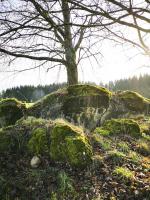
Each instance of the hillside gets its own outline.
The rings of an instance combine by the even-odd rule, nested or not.
[[[5,200],[72,200],[101,200],[99,199],[122,200],[129,199],[146,200],[150,200],[150,100],[145,98],[137,93],[130,91],[122,91],[113,93],[106,89],[101,87],[88,85],[76,85],[61,89],[46,96],[33,104],[30,104],[13,99],[1,99],[0,104],[0,199]]]

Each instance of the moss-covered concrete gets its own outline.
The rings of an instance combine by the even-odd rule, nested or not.
[[[140,127],[137,122],[131,119],[111,119],[113,120],[108,120],[104,123],[102,127],[96,128],[94,132],[97,133],[98,133],[104,136],[115,135],[122,134],[126,134],[130,135],[134,137],[140,137],[142,136],[141,133]]]
[[[51,93],[40,100],[34,103],[34,104],[29,107],[27,112],[29,116],[33,116],[38,118],[40,117],[50,119],[48,118],[54,119],[60,117],[61,117],[62,113],[62,107],[64,100],[66,97],[68,92],[67,92],[66,88],[62,89],[59,89],[58,91]]]
[[[61,161],[69,163],[71,166],[78,167],[84,167],[88,165],[91,161],[92,151],[91,145],[89,144],[88,140],[84,134],[83,133],[82,129],[79,128],[68,123],[61,121],[57,121],[52,131],[51,135],[51,139],[50,154],[52,159],[57,161]]]
[[[80,84],[81,85],[75,85],[69,86],[65,88],[52,93],[46,96],[39,101],[34,103],[35,104],[28,108],[28,114],[39,118],[40,117],[47,119],[64,118],[73,123],[77,125],[81,125],[87,129],[92,130],[97,126],[101,125],[107,120],[113,118],[130,118],[130,116],[134,116],[138,114],[150,115],[150,101],[137,93],[130,91],[119,91],[113,94],[108,90],[102,87],[97,86]]]
[[[0,101],[0,127],[8,126],[11,125],[15,124],[15,122],[23,116],[25,112],[26,108],[25,104],[21,102],[14,98],[6,98],[8,99],[4,99]]]
[[[28,115],[32,115],[32,116],[45,118],[49,119],[49,118],[53,119],[60,118],[65,118],[69,121],[79,125],[82,125],[87,128],[91,129],[96,126],[96,125],[100,119],[102,114],[104,113],[109,105],[109,101],[111,96],[111,92],[104,88],[96,86],[88,85],[73,85],[65,88],[52,93],[51,94],[46,96],[39,101],[34,103],[34,105],[30,106],[28,109]]]

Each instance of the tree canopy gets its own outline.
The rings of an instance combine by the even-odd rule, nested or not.
[[[9,60],[9,64],[12,64],[14,60],[21,58],[26,59],[35,60],[36,65],[29,68],[20,69],[20,71],[28,70],[46,65],[48,70],[55,67],[64,65],[67,71],[68,83],[71,84],[76,84],[78,81],[78,67],[81,60],[88,57],[93,56],[96,60],[96,56],[100,54],[100,49],[93,48],[97,43],[101,42],[105,39],[113,40],[116,42],[128,42],[137,47],[143,50],[145,54],[150,56],[150,51],[147,38],[150,32],[149,22],[150,24],[150,11],[149,9],[150,5],[149,0],[142,0],[138,1],[134,0],[121,1],[115,0],[96,0],[94,1],[88,0],[22,0],[6,0],[1,2],[0,13],[0,22],[1,26],[0,35],[0,52],[1,57]],[[127,32],[121,27],[128,27],[134,30],[135,37],[128,36],[128,30]]]

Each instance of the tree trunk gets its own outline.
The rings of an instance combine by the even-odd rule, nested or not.
[[[74,62],[74,65],[73,63],[69,64],[69,62],[67,67],[66,65],[67,71],[67,81],[69,85],[79,84],[78,83],[78,73],[77,66]]]
[[[77,84],[78,82],[78,75],[76,59],[76,53],[72,43],[72,37],[70,21],[71,21],[70,12],[70,10],[69,5],[67,0],[62,0],[62,9],[64,21],[64,30],[65,34],[64,39],[64,45],[63,43],[65,50],[66,65],[67,73],[67,80],[69,85]]]

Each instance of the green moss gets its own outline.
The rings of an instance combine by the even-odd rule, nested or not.
[[[49,152],[48,144],[48,140],[46,132],[46,129],[42,128],[38,128],[36,129],[32,132],[32,136],[28,143],[28,147],[31,152],[37,155],[47,153]]]
[[[125,180],[125,181],[134,179],[134,172],[128,169],[129,168],[121,167],[116,167],[114,171],[113,170],[113,174],[118,176],[119,178]]]
[[[2,127],[11,125],[15,124],[16,121],[22,117],[26,109],[26,108],[25,104],[21,102],[14,98],[7,98],[9,99],[4,99],[0,101],[0,126]]]
[[[105,88],[97,86],[89,85],[85,85],[87,84],[83,85],[82,84],[80,85],[74,85],[70,86],[67,88],[68,92],[69,95],[72,96],[88,96],[92,95],[90,96],[96,95],[107,96],[111,96],[111,92]]]
[[[139,127],[138,123],[131,119],[113,119],[111,120],[107,120],[103,125],[101,128],[96,128],[94,132],[97,133],[102,134],[103,136],[122,134],[128,134],[134,137],[140,137],[141,135],[140,131],[140,127]]]
[[[68,123],[64,122],[60,121],[62,122],[56,122],[51,134],[51,139],[50,154],[53,160],[64,161],[62,162],[67,162],[72,166],[81,167],[85,167],[91,160],[92,153],[92,149],[86,137],[83,133],[81,129]]]
[[[94,132],[99,134],[103,136],[109,136],[111,134],[110,130],[107,130],[100,127],[97,127]]]
[[[117,94],[119,98],[123,101],[129,110],[140,112],[147,112],[149,108],[150,102],[150,101],[139,94],[135,92],[131,91],[125,91],[121,92]]]

